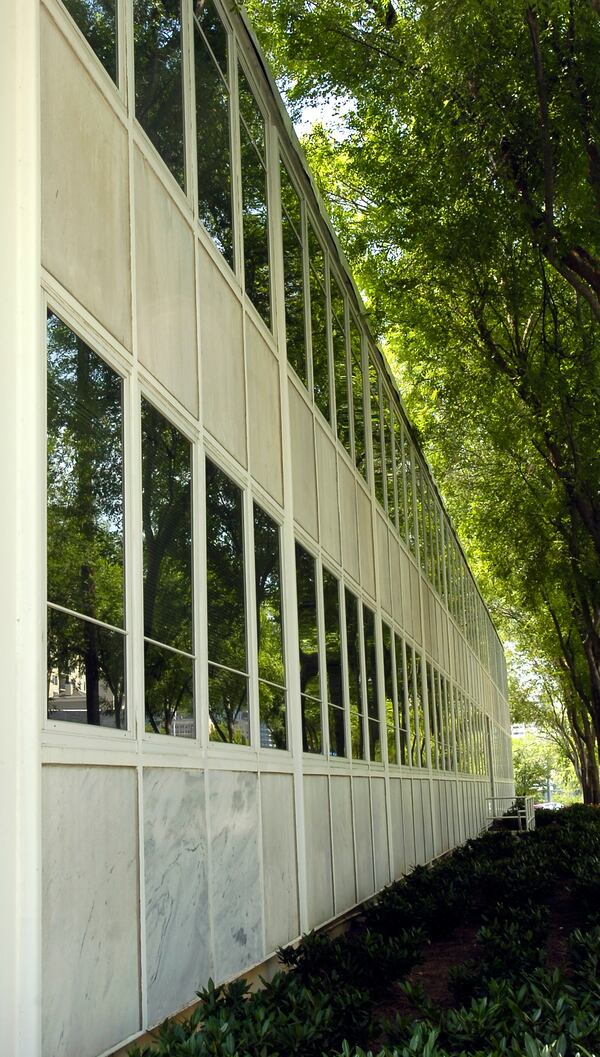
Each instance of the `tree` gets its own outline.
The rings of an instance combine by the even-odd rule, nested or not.
[[[336,138],[318,127],[305,145],[360,283],[367,296],[375,330],[382,334],[449,507],[499,621],[565,677],[561,682],[573,721],[586,716],[592,737],[581,739],[591,772],[587,797],[598,803],[597,747],[600,736],[600,420],[600,149],[600,9],[596,0],[510,0],[506,3],[442,0],[385,5],[357,0],[253,0],[247,5],[294,106],[325,97],[338,106]]]

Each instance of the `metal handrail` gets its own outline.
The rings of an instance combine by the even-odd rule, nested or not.
[[[515,819],[518,831],[529,831],[535,829],[535,823],[534,800],[533,796],[525,796],[501,797],[495,796],[486,799],[488,824]]]

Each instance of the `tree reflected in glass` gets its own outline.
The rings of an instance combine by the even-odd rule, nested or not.
[[[254,543],[259,692],[259,710],[261,746],[282,749],[287,749],[287,737],[285,675],[283,648],[282,602],[280,558],[280,527],[255,503],[254,508]]]
[[[136,117],[180,185],[185,189],[183,76],[181,34],[181,17],[180,0],[134,0],[135,100]]]
[[[314,559],[300,544],[296,543],[296,576],[298,615],[299,655],[303,743],[304,751],[318,753],[322,752],[322,718],[316,592],[316,568]]]
[[[69,13],[113,80],[117,83],[118,56],[117,39],[117,0],[63,0]]]

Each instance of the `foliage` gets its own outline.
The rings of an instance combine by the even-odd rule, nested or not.
[[[571,796],[573,792],[572,770],[569,762],[554,743],[547,738],[534,733],[527,733],[522,736],[512,738],[515,791],[517,795],[532,796],[539,801],[546,799],[547,788],[568,788],[570,778]],[[558,794],[557,799],[563,799]]]

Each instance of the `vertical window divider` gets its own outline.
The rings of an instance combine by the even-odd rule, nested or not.
[[[329,727],[328,720],[329,698],[326,657],[325,612],[323,590],[323,566],[320,555],[315,560],[315,578],[317,613],[317,625],[319,656],[320,689],[321,697],[321,744],[322,754],[325,758],[329,758]]]
[[[347,641],[346,600],[345,582],[340,578],[338,584],[340,631],[340,645],[342,672],[342,687],[344,706],[344,721],[346,752],[346,759],[352,762],[352,749],[350,715],[349,676],[349,671]]]
[[[307,386],[311,401],[314,403],[314,376],[313,365],[311,301],[310,276],[310,259],[308,241],[308,213],[305,198],[302,194],[300,198],[301,206],[302,249],[304,297],[305,333],[306,348],[305,348],[307,372]]]
[[[325,302],[327,343],[328,371],[330,400],[329,415],[329,423],[336,438],[338,438],[337,411],[337,406],[334,364],[333,335],[333,319],[331,295],[331,281],[330,258],[329,249],[325,248],[323,253],[325,288]]]
[[[192,0],[183,0],[181,17],[182,23],[183,90],[184,96],[184,149],[186,172],[186,195],[192,206],[193,217],[198,223],[198,181],[196,147],[196,118],[194,72],[194,28],[193,23]]]
[[[140,527],[142,523],[141,416],[141,389],[138,377],[133,374],[127,381],[125,389],[125,486],[129,501],[125,503],[125,586],[127,639],[126,668],[128,707],[133,736],[136,741],[139,751],[144,731],[144,616],[143,593],[143,547]],[[130,693],[131,687],[136,687],[135,700]]]
[[[394,712],[394,726],[396,750],[396,761],[397,765],[402,765],[402,757],[400,743],[399,723],[400,697],[397,681],[396,645],[396,634],[393,624],[390,624],[390,641],[392,676],[393,708]]]
[[[248,673],[248,698],[250,721],[250,746],[256,751],[260,746],[260,724],[258,698],[258,639],[256,623],[256,602],[253,501],[249,486],[242,489],[243,503],[243,520],[245,591],[247,669]]]
[[[352,382],[352,361],[350,313],[349,297],[344,297],[344,336],[346,367],[346,383],[348,407],[348,421],[350,445],[350,455],[353,467],[356,467],[355,431],[354,412],[354,398]]]
[[[117,64],[118,88],[128,112],[129,108],[130,88],[127,75],[128,35],[128,28],[131,0],[120,0],[117,7]]]
[[[379,722],[382,762],[387,770],[389,764],[387,738],[387,718],[385,712],[386,693],[385,678],[385,667],[383,645],[383,634],[381,610],[379,606],[374,612],[375,634],[376,685],[377,707]]]
[[[232,206],[234,246],[234,269],[243,290],[245,290],[243,233],[242,184],[241,163],[240,116],[238,89],[238,55],[237,42],[234,35],[229,35],[228,68],[231,101],[230,120],[232,182]]]
[[[357,599],[357,611],[361,684],[360,689],[363,732],[364,760],[370,763],[370,736],[368,718],[368,702],[366,682],[366,674],[367,670],[366,663],[364,632],[364,622],[363,603],[361,598]]]
[[[195,667],[195,692],[194,711],[196,727],[196,741],[203,752],[208,744],[208,632],[207,609],[207,581],[206,500],[205,477],[205,458],[202,441],[199,437],[192,446],[192,550],[193,620],[194,648],[196,656]]]

